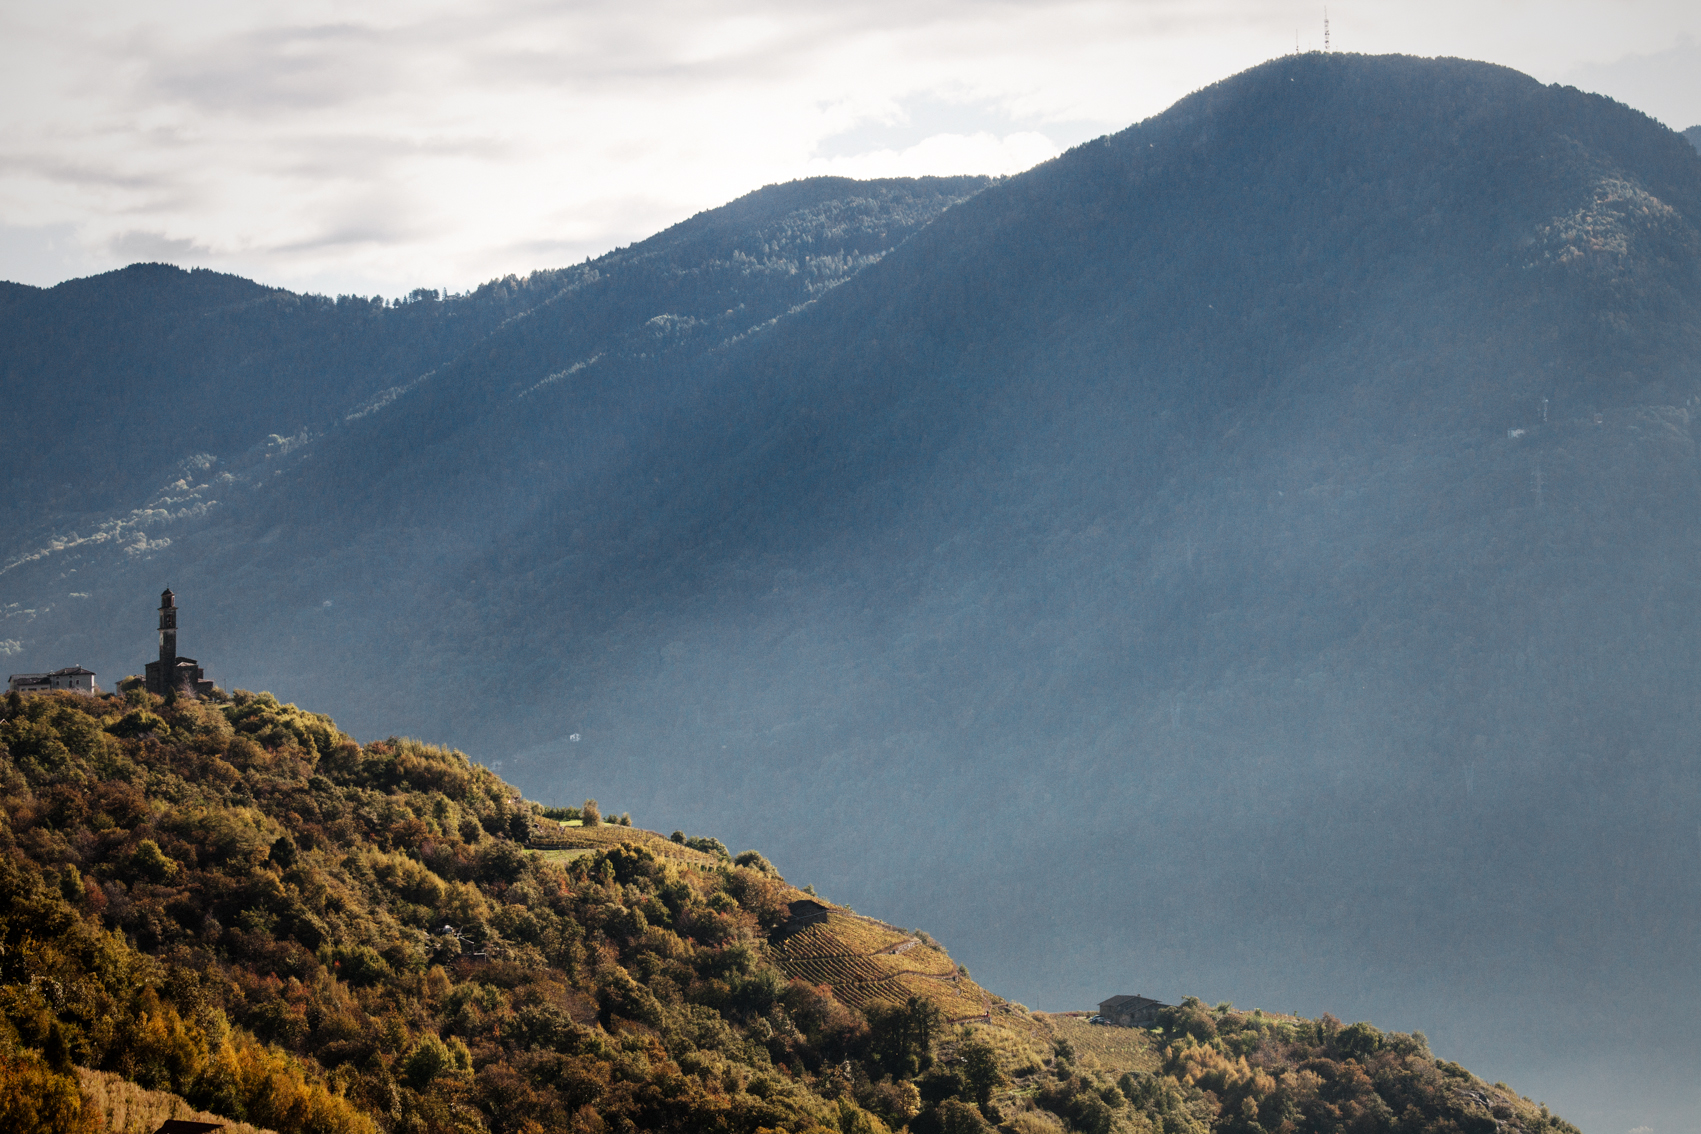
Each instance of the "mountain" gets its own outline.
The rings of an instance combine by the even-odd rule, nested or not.
[[[55,578],[66,556],[147,554],[160,531],[232,504],[268,481],[292,453],[298,461],[322,439],[418,390],[406,408],[433,397],[435,368],[461,357],[499,330],[523,339],[528,314],[567,328],[567,343],[645,358],[657,338],[699,347],[780,317],[877,260],[943,208],[980,189],[987,179],[968,177],[857,183],[830,178],[766,189],[581,267],[500,279],[459,297],[421,289],[402,299],[300,296],[217,273],[150,264],[46,289],[0,284],[0,374],[10,409],[0,429],[0,466],[13,490],[0,505],[0,576],[46,558]],[[699,313],[654,319],[649,303],[684,292]]]
[[[939,931],[986,982],[1034,1004],[1093,1002],[1126,984],[1389,1021],[1533,1090],[1585,1125],[1679,1125],[1701,1112],[1688,1081],[1700,909],[1693,816],[1700,801],[1695,434],[1701,293],[1701,156],[1679,135],[1612,101],[1471,61],[1311,54],[1272,60],[1018,177],[944,191],[899,234],[862,241],[855,185],[765,189],[816,197],[757,216],[732,212],[710,241],[647,275],[635,245],[394,395],[279,457],[226,503],[161,527],[135,552],[66,545],[0,573],[17,659],[134,673],[147,656],[151,597],[169,582],[185,607],[184,643],[218,680],[326,705],[363,736],[410,730],[464,747],[543,800],[603,792],[677,825],[728,832],[851,903]],[[785,292],[743,313],[730,290],[784,280]],[[834,274],[812,290],[811,249]]]
[[[613,1130],[913,1134],[1024,1134],[1198,1134],[1276,1129],[1577,1134],[1546,1108],[1430,1054],[1424,1036],[1184,1001],[1147,1028],[1082,1026],[1078,1017],[1040,1015],[982,991],[936,942],[795,890],[754,850],[732,857],[717,839],[603,824],[597,808],[544,809],[459,753],[397,738],[360,746],[326,719],[263,695],[158,698],[132,683],[123,696],[9,693],[0,714],[0,1123],[12,1134],[129,1134],[150,1111],[291,1134],[375,1134],[386,1131],[540,1134]]]
[[[510,278],[446,300],[423,289],[389,307],[380,298],[300,296],[206,269],[187,272],[160,263],[141,265],[44,289],[0,283],[0,380],[7,394],[8,412],[0,426],[0,473],[12,488],[0,508],[9,553],[88,517],[101,517],[187,472],[204,470],[222,453],[225,460],[320,432],[383,391],[461,353],[513,315],[563,286],[571,272],[539,273],[523,282]]]

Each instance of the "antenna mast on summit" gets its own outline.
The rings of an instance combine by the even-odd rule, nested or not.
[[[1330,38],[1329,21],[1326,7],[1325,6],[1324,29],[1324,53],[1330,52]]]

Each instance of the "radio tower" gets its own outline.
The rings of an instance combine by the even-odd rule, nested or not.
[[[1324,31],[1324,53],[1330,52],[1330,42],[1329,21],[1326,6],[1325,8]]]

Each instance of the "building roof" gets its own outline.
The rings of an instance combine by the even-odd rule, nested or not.
[[[1134,1008],[1150,1006],[1161,1007],[1169,1007],[1169,1005],[1153,999],[1137,995],[1116,995],[1100,1003],[1100,1010],[1115,1010],[1123,1008]]]
[[[14,682],[23,681],[46,682],[55,677],[84,676],[96,676],[95,671],[87,670],[80,666],[72,666],[45,673],[26,673],[9,675],[8,682]]]

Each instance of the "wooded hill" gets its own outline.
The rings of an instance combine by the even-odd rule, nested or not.
[[[731,858],[711,840],[614,826],[569,831],[463,754],[400,738],[360,746],[328,720],[263,694],[165,702],[136,688],[123,696],[9,695],[0,711],[0,1121],[9,1134],[96,1134],[122,1093],[113,1077],[279,1134],[678,1131],[970,1134],[997,1126],[1014,1134],[1237,1131],[1542,1132],[1574,1129],[1511,1091],[1431,1056],[1421,1035],[1383,1035],[1369,1025],[1265,1016],[1189,1001],[1139,1038],[1134,1060],[1077,1050],[1048,1018],[979,992],[939,945],[795,890],[755,851]],[[584,851],[562,862],[534,848],[567,843]],[[907,982],[875,959],[906,957]]]

